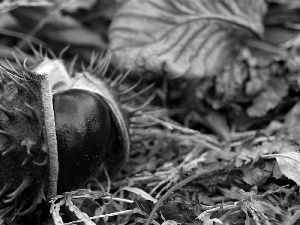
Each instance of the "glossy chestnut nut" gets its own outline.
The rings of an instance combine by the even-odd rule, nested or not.
[[[58,148],[59,169],[58,182],[58,193],[74,190],[82,186],[90,177],[95,175],[101,163],[103,162],[106,155],[113,147],[114,143],[117,141],[115,137],[116,130],[109,106],[99,95],[85,90],[75,89],[54,93],[53,100]]]

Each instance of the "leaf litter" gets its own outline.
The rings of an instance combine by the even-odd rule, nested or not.
[[[146,102],[153,93],[150,104],[139,110],[130,119],[132,145],[129,161],[115,180],[95,177],[82,189],[64,193],[51,200],[50,212],[45,209],[46,219],[42,217],[43,222],[52,220],[52,224],[158,224],[290,224],[300,224],[299,197],[299,118],[298,114],[299,108],[300,77],[299,42],[299,4],[295,1],[216,1],[198,0],[188,2],[176,0],[162,2],[154,0],[100,1],[77,2],[71,6],[53,1],[24,1],[22,5],[15,1],[4,1],[0,15],[9,23],[0,25],[6,31],[1,39],[1,63],[6,64],[5,58],[12,59],[11,51],[21,59],[30,58],[33,64],[36,57],[28,43],[43,43],[40,48],[54,59],[66,46],[70,46],[62,58],[65,64],[75,70],[90,62],[93,51],[110,50],[114,56],[112,64],[121,70],[131,69],[129,79],[120,87],[125,90],[141,78],[145,78],[133,93],[137,93],[151,83],[155,83],[154,88],[128,103],[127,107],[133,109]],[[20,35],[29,35],[31,40],[21,39]],[[32,20],[31,24],[23,25],[27,18]],[[2,218],[0,224],[7,224]],[[17,224],[27,224],[20,220]],[[75,54],[78,59],[74,61]]]

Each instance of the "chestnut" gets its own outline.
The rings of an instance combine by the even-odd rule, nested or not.
[[[117,129],[112,118],[111,112],[106,102],[98,95],[85,90],[75,89],[71,89],[54,94],[53,99],[58,149],[59,172],[58,179],[58,193],[73,190],[82,186],[90,177],[95,175],[101,163],[106,155],[117,141],[116,139]]]
[[[20,71],[0,65],[0,201],[0,218],[6,218],[11,221],[26,215],[30,215],[37,210],[37,206],[48,201],[58,193],[75,190],[81,187],[92,177],[96,174],[100,166],[105,168],[111,177],[117,174],[128,159],[130,146],[127,117],[125,113],[109,86],[103,81],[86,71],[75,74],[74,78],[69,77],[64,80],[69,85],[62,85],[58,91],[50,89],[56,83],[49,75],[30,70],[23,66]]]

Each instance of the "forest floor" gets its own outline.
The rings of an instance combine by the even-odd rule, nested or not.
[[[95,72],[96,79],[103,79],[110,85],[119,74],[127,74],[127,78],[112,91],[116,93],[135,87],[130,93],[131,98],[120,103],[126,112],[136,109],[134,113],[128,113],[129,128],[131,143],[129,160],[118,175],[113,180],[104,175],[92,178],[82,189],[58,195],[51,201],[50,209],[43,213],[47,219],[39,219],[42,224],[161,224],[166,225],[187,224],[202,224],[206,225],[221,224],[272,224],[293,225],[300,224],[300,117],[300,5],[298,1],[276,0],[234,0],[229,3],[225,0],[192,0],[188,3],[178,0],[121,0],[58,1],[38,0],[14,1],[5,0],[0,3],[0,63],[17,68],[16,58],[23,63],[25,59],[29,69],[33,68],[44,60],[33,53],[38,52],[52,60],[59,58],[70,73],[78,71],[109,55],[109,67],[103,78]],[[28,224],[22,220],[7,222],[0,211],[3,224]]]

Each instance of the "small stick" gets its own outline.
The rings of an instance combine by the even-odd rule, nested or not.
[[[123,215],[128,214],[133,212],[133,210],[124,210],[126,211],[117,212],[103,215],[95,216],[94,217],[90,217],[91,221],[93,219],[102,218],[110,216]],[[75,224],[79,222],[84,222],[84,220],[79,220],[70,222],[66,223],[63,224],[67,225]]]

